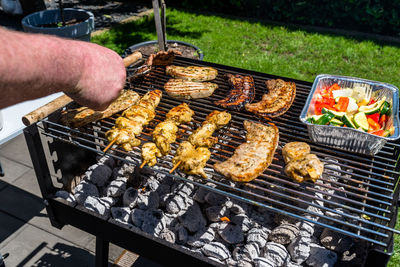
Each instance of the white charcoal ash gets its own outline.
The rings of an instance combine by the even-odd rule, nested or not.
[[[269,232],[270,232],[268,229],[264,228],[253,228],[249,230],[247,234],[247,243],[255,243],[261,248],[265,246],[268,240]]]
[[[310,243],[310,255],[306,261],[307,266],[318,267],[333,267],[335,264],[337,260],[337,254],[334,252],[325,248],[314,243]]]
[[[296,225],[292,224],[289,224],[285,223],[287,224],[282,224],[277,227],[273,229],[269,235],[269,240],[273,241],[273,242],[285,245],[289,244],[292,241],[296,238],[299,233],[299,229]]]
[[[244,214],[250,214],[250,210],[251,210],[250,206],[246,203],[242,203],[236,200],[231,200],[233,201],[227,201],[226,205],[229,209],[232,214],[237,214],[235,215]]]
[[[285,266],[286,262],[290,259],[289,254],[285,247],[281,244],[276,243],[272,242],[268,242],[263,249],[262,255],[261,256],[266,258],[274,262],[274,266]]]
[[[113,179],[115,179],[119,177],[128,177],[134,173],[134,170],[136,165],[130,163],[124,162],[122,165],[122,166],[115,168],[112,173]],[[129,156],[128,158],[130,158]]]
[[[273,219],[273,220],[276,225],[287,224],[296,224],[298,221],[295,219],[286,215],[280,214],[274,214]]]
[[[256,243],[250,243],[242,245],[244,244],[235,246],[232,253],[232,258],[237,261],[243,260],[251,262],[252,261],[256,258],[259,257],[261,249],[260,248]]]
[[[253,263],[247,259],[242,259],[238,261],[236,266],[239,267],[253,267]]]
[[[160,238],[167,241],[167,242],[174,243],[175,243],[176,237],[175,233],[169,229],[165,228],[160,232],[159,237]]]
[[[296,263],[301,264],[307,260],[310,254],[310,248],[311,238],[307,237],[298,236],[297,238],[290,243],[287,247],[287,249],[291,257],[291,260]]]
[[[149,191],[142,193],[141,193],[139,189],[139,193],[138,195],[136,204],[138,207],[139,208],[144,210],[147,209],[158,209],[160,201],[159,196],[156,192]]]
[[[315,224],[312,223],[307,221],[300,221],[297,225],[299,229],[299,236],[310,238],[313,236],[315,229]]]
[[[338,160],[326,157],[325,160],[326,161],[324,165],[324,172],[322,175],[324,179],[334,182],[337,182],[339,178],[341,175],[340,170],[341,172],[341,168],[338,164]]]
[[[101,197],[103,198],[88,196],[85,201],[83,205],[86,209],[90,210],[97,213],[98,214],[104,216],[108,218],[110,215],[110,211],[111,207],[115,204],[115,200],[113,198],[109,197]]]
[[[128,225],[132,225],[131,222],[131,209],[127,207],[111,207],[111,215],[113,219],[124,224]]]
[[[327,210],[325,211],[325,215],[335,219],[338,220],[342,220],[349,219],[348,217],[344,217],[343,214],[351,214],[347,211],[346,211],[342,208],[335,208],[337,209],[333,209],[333,211]],[[333,221],[332,223],[334,223]]]
[[[83,205],[85,201],[88,196],[95,197],[99,197],[99,192],[97,187],[93,184],[88,181],[84,180],[83,180],[73,189],[73,193],[76,200],[78,204]]]
[[[196,232],[193,236],[189,236],[188,241],[187,239],[187,244],[193,247],[201,248],[203,246],[213,241],[215,237],[216,233],[216,232],[213,227],[207,227]]]
[[[229,258],[225,260],[224,265],[225,266],[230,267],[234,267],[239,266],[238,263],[238,262],[231,258]],[[252,265],[250,266],[252,267]]]
[[[109,180],[112,174],[112,170],[108,165],[102,164],[97,164],[97,163],[88,168],[89,169],[85,172],[85,176],[87,180],[96,185],[100,187],[101,187],[108,183]]]
[[[77,204],[76,203],[76,200],[73,194],[72,194],[68,192],[63,190],[60,190],[55,193],[55,197],[61,198],[69,202],[73,205]]]
[[[135,207],[137,202],[138,196],[138,190],[131,187],[130,187],[124,192],[123,197],[123,204],[125,207],[129,207],[131,209]]]
[[[160,182],[153,176],[152,176],[148,178],[145,184],[146,190],[153,191],[157,191],[157,190],[159,187],[160,186]]]
[[[253,260],[254,264],[254,267],[274,267],[276,266],[274,262],[271,259],[262,257],[258,257]]]
[[[347,236],[329,229],[325,228],[322,233],[320,237],[320,241],[322,245],[326,248],[334,251],[340,254],[346,251],[350,250],[353,244],[353,239]]]
[[[218,233],[221,238],[227,243],[231,245],[237,244],[243,242],[244,240],[244,234],[242,230],[241,231],[241,226],[228,222],[222,222],[218,230]]]
[[[125,177],[118,177],[118,178],[112,181],[111,181],[106,190],[106,195],[109,197],[119,197],[125,193],[126,189],[127,178]]]
[[[187,231],[194,233],[203,228],[207,225],[207,221],[204,216],[199,206],[195,201],[192,206],[188,207],[188,208],[183,214],[178,217],[179,221],[189,230]]]
[[[204,245],[201,249],[201,250],[205,256],[210,257],[216,258],[221,261],[223,261],[229,258],[230,257],[230,253],[228,249],[224,244],[217,242],[211,242],[211,243]]]
[[[96,159],[97,163],[101,165],[107,165],[110,169],[114,169],[116,166],[116,160],[112,157],[108,155],[103,155],[105,156],[97,156]]]
[[[176,193],[180,193],[187,196],[192,196],[195,190],[195,185],[191,183],[187,182],[182,182],[184,183],[180,183],[175,189],[174,192]]]
[[[331,201],[335,202],[335,204],[343,205],[346,204],[348,198],[347,197],[346,190],[343,188],[345,187],[338,187],[333,193],[333,194],[326,197],[326,199]],[[326,206],[334,208],[338,206],[336,205],[330,205],[328,202]]]
[[[170,196],[169,197],[166,201],[165,199],[165,204],[166,210],[170,213],[175,214],[188,209],[188,207],[192,206],[194,202],[193,199],[185,195],[184,195],[175,194]]]
[[[159,185],[156,191],[159,195],[160,197],[166,194],[168,194],[172,191],[169,189],[171,189],[170,185],[169,185],[165,183]]]
[[[302,265],[295,262],[289,261],[288,260],[285,267],[301,267]]]

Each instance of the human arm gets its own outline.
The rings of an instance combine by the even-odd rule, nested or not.
[[[111,50],[92,43],[63,39],[47,35],[29,34],[11,31],[0,27],[0,91],[3,95],[0,99],[0,109],[19,102],[44,96],[62,91],[79,103],[94,109],[104,109],[118,96],[124,85],[126,76],[126,71],[121,57]]]

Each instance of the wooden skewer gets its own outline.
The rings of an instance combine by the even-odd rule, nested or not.
[[[147,161],[143,161],[139,168],[141,169],[142,168],[147,164]]]
[[[117,140],[119,136],[118,134],[117,137],[116,137],[107,145],[103,151],[105,153]]]
[[[170,173],[174,172],[176,169],[176,168],[180,167],[179,166],[182,162],[183,161],[179,161],[169,172]]]

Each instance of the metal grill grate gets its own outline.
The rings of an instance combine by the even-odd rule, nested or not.
[[[238,145],[244,141],[245,131],[243,125],[243,120],[257,120],[254,114],[244,112],[232,112],[232,120],[230,124],[216,133],[219,138],[218,144],[211,148],[212,155],[206,167],[206,173],[211,177],[207,180],[197,177],[189,177],[177,170],[172,176],[208,189],[254,205],[261,206],[269,210],[322,226],[350,236],[371,242],[376,248],[384,250],[388,247],[393,237],[393,232],[400,233],[393,228],[396,221],[396,209],[399,191],[397,187],[399,172],[398,162],[400,147],[398,143],[387,143],[380,153],[374,157],[359,155],[321,146],[310,142],[305,126],[298,119],[311,87],[311,83],[293,80],[296,84],[297,94],[294,103],[288,112],[272,121],[278,126],[280,133],[279,145],[271,165],[262,175],[250,183],[240,184],[229,181],[219,174],[213,171],[212,166],[215,162],[226,160]],[[164,72],[164,68],[157,68],[141,82],[128,84],[129,88],[143,94],[149,90],[156,89],[163,90],[164,94],[157,111],[156,117],[144,130],[139,138],[144,142],[151,140],[151,133],[157,123],[163,120],[169,109],[186,101],[195,112],[194,120],[190,124],[180,126],[177,142],[173,145],[170,154],[159,160],[157,165],[152,168],[144,167],[167,175],[172,166],[171,160],[179,143],[187,138],[190,133],[199,126],[209,112],[222,109],[212,104],[216,100],[222,99],[230,89],[228,83],[222,76],[226,73],[252,75],[255,81],[257,102],[266,90],[264,83],[267,79],[279,77],[180,57],[174,60],[176,65],[190,65],[211,66],[218,69],[219,75],[214,81],[220,86],[211,97],[204,99],[180,101],[169,97],[163,89],[164,83],[169,79]],[[303,141],[309,143],[312,151],[327,165],[324,172],[335,172],[329,174],[330,178],[324,175],[318,184],[307,182],[300,184],[283,174],[284,163],[280,149],[288,142]],[[78,130],[69,128],[49,119],[44,121],[43,134],[101,154],[101,150],[109,143],[104,136],[105,132],[111,128],[119,114],[98,122],[93,123]],[[110,149],[107,153],[116,158],[137,164],[141,163],[139,146],[129,153],[117,148]],[[207,182],[213,183],[216,187],[210,186]],[[282,78],[287,81],[291,79]]]

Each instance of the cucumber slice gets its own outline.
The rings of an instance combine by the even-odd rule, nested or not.
[[[332,113],[330,112],[326,112],[328,113],[323,114],[319,119],[315,121],[315,124],[321,125],[325,125],[329,124],[329,122],[336,116]]]
[[[380,109],[380,113],[381,115],[388,114],[389,116],[390,112],[390,105],[386,100],[381,107]]]
[[[330,121],[330,125],[337,126],[343,126],[344,124],[342,121],[335,118]]]
[[[343,122],[347,127],[352,128],[356,128],[356,127],[353,123],[349,116],[347,114],[343,116],[342,119]]]
[[[323,114],[330,112],[334,114],[335,116],[335,118],[340,119],[347,113],[345,112],[341,112],[330,110],[326,108],[323,108],[322,111]]]
[[[364,112],[360,112],[356,114],[355,114],[353,119],[354,125],[358,128],[360,128],[364,130],[364,131],[368,131],[369,125],[367,118]]]
[[[367,115],[373,114],[379,112],[383,104],[385,103],[386,97],[383,97],[381,100],[373,104],[366,106],[361,106],[359,109],[360,112],[364,112]]]

